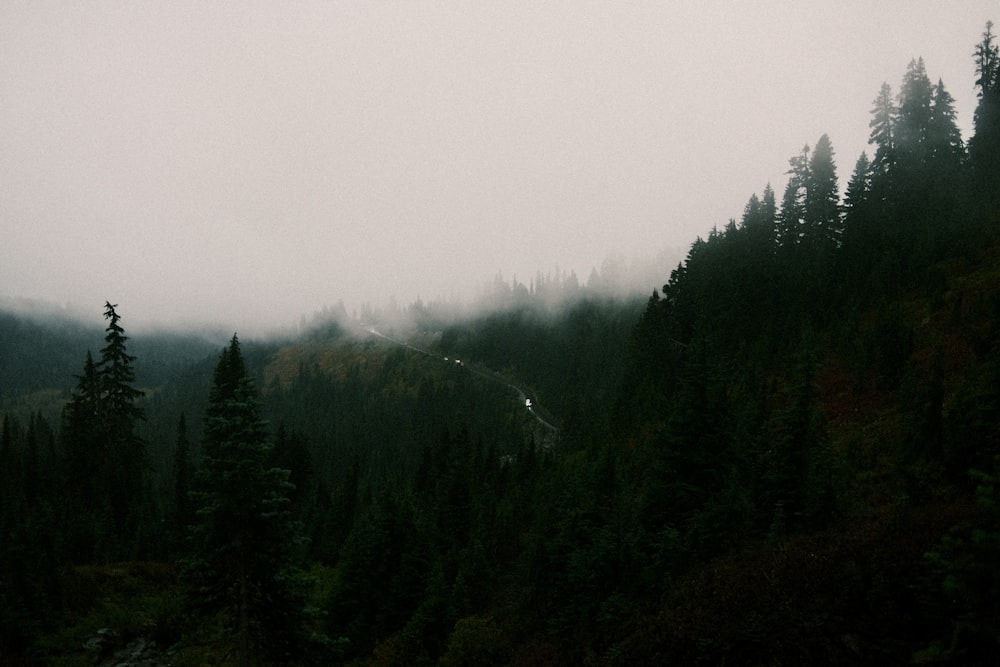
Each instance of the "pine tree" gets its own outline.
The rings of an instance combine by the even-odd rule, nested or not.
[[[856,162],[854,170],[845,191],[844,206],[846,216],[848,221],[860,214],[869,198],[872,185],[872,169],[867,153],[863,151]]]
[[[93,503],[91,490],[98,476],[98,463],[103,454],[101,450],[104,441],[100,417],[102,412],[100,382],[95,362],[88,350],[85,360],[82,373],[76,377],[77,385],[64,411],[62,431],[68,489],[72,493],[70,503]]]
[[[1000,84],[1000,49],[994,41],[992,30],[993,25],[992,21],[988,21],[982,36],[982,41],[977,45],[975,53],[977,79],[975,83],[979,90],[980,100],[995,92],[996,87]],[[978,133],[978,124],[981,119],[977,113],[975,118]]]
[[[878,247],[873,236],[879,229],[873,217],[873,169],[866,152],[862,152],[856,162],[855,167],[845,191],[843,207],[843,239],[844,251],[841,256],[848,279],[861,281],[871,256],[878,253]]]
[[[60,469],[65,494],[60,499],[65,508],[65,513],[68,557],[79,564],[93,560],[99,537],[101,511],[107,502],[101,492],[105,490],[103,470],[106,452],[100,404],[101,393],[96,364],[88,350],[82,373],[76,377],[77,385],[63,411],[61,433],[62,457]]]
[[[879,93],[873,103],[874,107],[871,111],[872,118],[869,124],[871,131],[868,143],[877,146],[872,160],[873,173],[877,179],[885,180],[893,173],[897,159],[896,142],[896,128],[898,112],[893,99],[891,87],[888,83],[883,83]]]
[[[977,185],[981,194],[990,206],[1000,199],[1000,117],[1000,48],[996,42],[992,22],[988,22],[981,41],[976,47],[975,58],[977,79],[976,84],[979,101],[974,114],[974,125],[975,133],[969,143],[969,149]]]
[[[238,665],[294,663],[306,628],[303,587],[305,582],[296,564],[302,540],[300,525],[291,518],[289,470],[267,467],[272,448],[254,382],[248,375],[236,335],[217,364],[205,418],[205,437],[194,497],[198,506],[196,521],[191,532],[191,554],[185,567],[199,605],[208,611],[221,612],[233,631]]]
[[[773,188],[769,182],[763,190],[761,198],[760,215],[762,221],[769,226],[772,234],[777,212],[775,194]]]
[[[807,235],[813,237],[813,242],[836,247],[842,242],[842,228],[840,216],[838,184],[835,165],[833,160],[834,152],[828,135],[824,134],[817,141],[808,164],[808,170],[805,176],[806,186],[803,209]]]
[[[929,159],[934,165],[944,169],[954,171],[959,167],[965,155],[961,134],[956,121],[957,116],[954,104],[954,99],[946,89],[940,78],[933,90],[928,131],[928,145]]]
[[[127,353],[125,335],[114,305],[106,303],[105,317],[109,320],[100,359],[96,363],[88,350],[82,373],[63,415],[62,443],[66,509],[72,557],[81,563],[99,556],[106,558],[126,558],[134,555],[140,516],[145,498],[145,445],[135,430],[136,421],[143,418],[143,409],[137,404],[144,393],[134,387],[133,357]]]
[[[805,145],[799,155],[793,156],[789,161],[790,168],[788,172],[789,178],[784,193],[780,212],[777,215],[777,234],[779,247],[787,248],[794,247],[800,243],[802,235],[802,225],[805,214],[805,194],[808,181],[809,165],[809,146]]]
[[[762,206],[760,199],[755,192],[748,201],[743,213],[740,224],[740,229],[752,229],[763,223]]]
[[[116,311],[117,306],[106,302],[104,317],[109,320],[106,330],[105,340],[106,344],[101,351],[101,359],[98,365],[98,373],[101,385],[101,398],[102,408],[106,415],[115,420],[121,420],[121,425],[130,428],[136,419],[142,419],[145,412],[135,403],[145,394],[132,386],[135,380],[135,374],[132,365],[135,357],[127,353],[126,346],[128,339],[119,323],[121,318]]]
[[[895,139],[901,168],[906,170],[911,179],[911,172],[919,172],[926,165],[928,156],[928,130],[931,125],[932,107],[932,86],[922,58],[910,61],[903,81],[899,96]]]
[[[145,456],[144,444],[135,431],[135,422],[144,418],[144,411],[137,403],[145,394],[133,386],[135,375],[132,365],[135,357],[127,353],[126,344],[128,338],[120,324],[120,317],[115,310],[117,306],[106,302],[104,317],[109,320],[106,330],[105,346],[101,351],[101,359],[97,366],[97,373],[100,390],[100,412],[106,439],[108,495],[119,538],[135,530],[137,511],[143,500]]]

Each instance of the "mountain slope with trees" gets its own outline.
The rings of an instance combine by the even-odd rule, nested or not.
[[[973,55],[979,98],[974,136],[965,144],[955,124],[954,100],[918,58],[907,65],[898,93],[885,83],[871,104],[871,152],[858,157],[841,195],[833,140],[825,134],[790,158],[788,183],[779,196],[769,184],[750,198],[741,216],[693,243],[687,256],[644,301],[614,300],[573,285],[574,298],[555,303],[539,287],[512,289],[503,307],[475,318],[440,318],[422,304],[411,328],[381,338],[347,322],[331,323],[294,342],[230,345],[139,388],[139,361],[114,306],[107,304],[108,329],[97,359],[88,353],[59,421],[37,412],[5,416],[0,447],[0,659],[91,665],[81,646],[102,627],[123,642],[142,636],[172,648],[174,664],[748,664],[995,664],[1000,657],[1000,517],[996,492],[1000,469],[1000,220],[997,207],[998,51],[990,24]],[[545,439],[507,384],[516,377],[552,413],[559,434]]]

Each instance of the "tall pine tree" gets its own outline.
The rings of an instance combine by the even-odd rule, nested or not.
[[[855,218],[863,215],[863,210],[869,198],[872,185],[871,181],[872,177],[871,164],[866,152],[862,152],[856,163],[845,192],[844,205],[846,220],[848,224]]]
[[[975,49],[976,84],[979,101],[974,114],[974,125],[975,133],[969,144],[970,154],[980,195],[985,199],[988,206],[994,206],[1000,199],[1000,125],[1000,51],[993,32],[993,23],[988,21],[981,41]],[[995,219],[1000,219],[1000,215],[995,210],[991,212]]]
[[[928,156],[928,130],[931,124],[933,87],[927,74],[924,61],[920,59],[911,60],[904,76],[899,96],[895,139],[901,168],[906,170],[908,178],[913,178],[913,172],[919,173],[926,164]]]
[[[81,563],[99,557],[106,559],[130,558],[136,555],[136,536],[144,500],[145,454],[144,443],[135,431],[136,422],[145,417],[139,402],[144,393],[134,387],[133,356],[127,353],[127,340],[116,307],[108,302],[105,306],[105,318],[109,320],[100,359],[96,363],[88,351],[77,386],[64,410],[62,436],[67,518],[71,557]]]
[[[869,124],[871,130],[868,142],[876,147],[872,161],[873,175],[881,182],[887,183],[888,179],[893,172],[897,161],[896,134],[898,111],[893,99],[891,86],[887,83],[883,83],[878,95],[873,102],[874,107],[871,111],[872,118]]]
[[[81,374],[76,376],[77,385],[63,412],[62,436],[66,479],[66,488],[70,495],[69,506],[94,503],[93,489],[98,479],[99,462],[103,454],[100,450],[104,443],[100,418],[102,410],[100,405],[101,393],[99,376],[92,355],[88,350]]]
[[[801,242],[802,234],[802,225],[805,214],[805,194],[808,183],[809,169],[809,146],[805,145],[799,155],[793,156],[789,161],[790,168],[788,172],[789,178],[784,193],[780,211],[777,216],[777,231],[778,245],[783,248],[793,248]]]
[[[106,440],[108,470],[108,494],[116,529],[122,538],[137,530],[138,510],[143,501],[145,459],[144,444],[135,429],[136,422],[145,418],[143,409],[137,404],[144,394],[133,386],[135,375],[132,363],[135,359],[126,349],[128,338],[120,324],[120,317],[116,311],[117,306],[106,302],[104,317],[109,321],[106,329],[105,346],[101,351],[101,359],[97,366],[97,372],[101,395],[100,408]]]
[[[839,204],[838,182],[834,160],[834,151],[828,135],[824,134],[817,141],[808,164],[808,171],[805,177],[806,187],[804,202],[804,219],[806,226],[806,233],[814,243],[824,247],[838,247],[842,239],[842,229]]]
[[[261,404],[254,384],[247,371],[235,334],[216,366],[205,419],[205,436],[194,496],[198,509],[191,535],[191,550],[186,569],[197,604],[208,612],[220,612],[233,634],[238,666],[300,663],[301,640],[307,629],[303,589],[304,579],[296,564],[303,540],[300,525],[292,519],[289,496],[291,489],[289,470],[267,467],[273,449],[266,423],[261,417]]]
[[[945,88],[943,81],[939,79],[933,90],[928,132],[928,140],[929,160],[936,166],[951,171],[956,171],[965,156],[965,152],[960,130],[957,125],[957,115],[954,105],[954,98]]]

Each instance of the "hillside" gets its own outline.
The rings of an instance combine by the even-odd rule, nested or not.
[[[739,439],[734,445],[715,444],[720,455],[749,470],[715,473],[731,506],[721,518],[711,498],[700,508],[674,519],[688,548],[698,545],[719,556],[694,564],[621,644],[622,664],[642,663],[666,654],[682,661],[721,660],[739,653],[744,664],[819,662],[826,664],[945,662],[988,664],[996,655],[996,574],[991,565],[998,555],[993,541],[999,527],[994,488],[997,473],[998,351],[995,343],[1000,301],[1000,257],[995,240],[970,259],[946,257],[934,268],[939,281],[933,289],[910,288],[869,308],[850,308],[823,327],[811,327],[807,339],[769,345],[761,363],[741,348],[708,374],[719,373],[714,415],[728,414],[727,436]],[[671,425],[650,423],[632,432],[636,451],[656,445],[649,431],[671,431]],[[707,464],[679,452],[687,466]]]
[[[99,636],[127,645],[169,647],[175,664],[313,664],[569,665],[698,664],[996,664],[1000,656],[1000,504],[1000,187],[1000,59],[988,28],[977,54],[981,100],[975,138],[962,142],[944,85],[932,86],[921,61],[910,62],[898,97],[883,87],[872,113],[872,157],[862,154],[841,197],[829,136],[791,158],[788,184],[779,200],[770,185],[751,197],[741,217],[699,239],[644,300],[610,298],[574,287],[572,299],[521,286],[494,308],[459,316],[416,303],[408,312],[350,322],[342,312],[293,340],[242,344],[237,336],[207,353],[197,338],[132,340],[109,303],[104,340],[7,320],[2,353],[21,378],[9,384],[0,453],[0,660],[92,665],[82,646]],[[61,345],[78,346],[73,369],[53,351]],[[36,407],[46,400],[66,406],[55,416]]]
[[[340,600],[359,534],[392,517],[405,529],[383,553],[405,560],[421,553],[444,559],[449,606],[476,549],[478,595],[461,604],[473,614],[455,619],[451,640],[433,651],[487,654],[501,662],[576,662],[593,650],[603,664],[635,664],[670,655],[683,661],[716,660],[739,653],[748,664],[813,660],[844,665],[874,659],[905,663],[910,655],[955,656],[950,643],[980,632],[962,620],[989,602],[972,588],[946,601],[941,597],[946,577],[981,576],[971,536],[997,521],[977,501],[971,466],[989,471],[996,410],[996,326],[1000,296],[998,245],[992,242],[971,258],[943,257],[936,270],[942,280],[932,292],[917,286],[810,333],[808,355],[795,345],[750,345],[710,362],[701,351],[695,361],[709,380],[699,391],[713,424],[691,433],[719,453],[710,459],[678,458],[666,448],[687,418],[679,408],[642,422],[634,417],[649,401],[637,394],[642,383],[586,381],[560,397],[560,371],[590,359],[599,370],[620,356],[604,353],[614,340],[632,358],[641,348],[641,308],[613,302],[583,303],[556,316],[521,309],[411,337],[419,351],[379,337],[355,338],[342,332],[249,351],[271,420],[294,428],[309,466],[292,470],[317,561],[335,569],[319,571],[326,591],[317,600],[339,618],[330,627],[353,627]],[[805,419],[828,452],[821,492],[803,488],[803,509],[778,516],[768,486],[776,483],[763,442],[780,444],[794,422],[803,374],[812,391]],[[554,405],[613,409],[574,428],[568,407],[559,444],[536,460],[522,448],[531,441],[531,421],[508,386],[442,360],[445,347],[474,362],[477,349],[508,376],[521,371],[540,397],[557,396]],[[149,399],[150,420],[169,429],[180,406],[207,400],[206,365],[178,373]],[[114,604],[155,616],[156,635],[176,642],[188,621],[140,607],[125,589]],[[384,613],[416,613],[398,594],[432,573],[420,567],[409,584],[399,581],[375,597]],[[392,624],[375,625],[368,646],[404,656],[414,649]],[[108,607],[82,605],[77,633],[93,634]],[[170,478],[171,428],[161,441],[149,439],[150,452]],[[208,654],[215,639],[192,637],[180,655]],[[156,603],[176,612],[177,582]],[[675,368],[688,363],[692,342],[673,360]],[[661,485],[684,469],[683,488]],[[925,443],[937,418],[938,450]],[[815,463],[806,463],[804,480],[816,484]],[[358,656],[358,636],[340,650]],[[489,460],[508,462],[497,479]],[[69,588],[84,572],[60,576]],[[759,361],[747,349],[769,349]],[[453,458],[471,444],[468,461]],[[578,347],[558,344],[575,335]],[[194,441],[201,427],[191,418]],[[609,383],[619,398],[608,400]]]

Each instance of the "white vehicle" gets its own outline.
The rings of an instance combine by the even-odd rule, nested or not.
[[[525,401],[525,407],[529,409],[532,407],[532,402],[530,398],[526,398]]]

